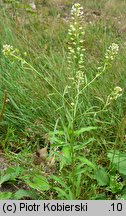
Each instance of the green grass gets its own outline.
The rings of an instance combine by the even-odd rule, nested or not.
[[[0,11],[0,56],[1,60],[0,67],[0,104],[2,108],[4,97],[4,92],[6,89],[8,96],[8,100],[5,111],[0,123],[0,147],[8,161],[10,167],[12,162],[19,167],[19,171],[15,168],[10,171],[2,171],[2,180],[1,184],[8,182],[20,189],[20,184],[26,185],[26,193],[22,192],[15,196],[15,192],[6,194],[1,193],[0,198],[13,199],[19,199],[23,197],[37,199],[126,199],[125,185],[126,177],[126,141],[125,137],[126,131],[126,91],[125,93],[126,67],[125,32],[120,33],[120,27],[124,25],[126,5],[124,1],[115,2],[107,0],[97,1],[79,1],[84,8],[84,19],[83,26],[85,32],[83,45],[86,50],[84,58],[84,70],[88,83],[94,78],[97,73],[97,68],[103,64],[105,52],[112,43],[117,43],[119,46],[119,52],[111,67],[90,85],[83,92],[80,96],[75,117],[73,117],[73,109],[70,102],[77,102],[77,93],[75,88],[68,90],[68,94],[64,94],[65,87],[73,84],[68,78],[71,72],[68,68],[67,58],[68,52],[67,48],[69,39],[68,34],[70,11],[73,1],[47,1],[43,3],[43,7],[38,3],[37,12],[28,13],[16,6],[13,10],[11,5],[6,4]],[[47,161],[52,157],[55,157],[55,163],[51,171],[46,172],[44,168],[33,165],[32,154],[40,147],[42,148],[48,144],[44,137],[46,133],[50,134],[48,140],[51,144],[50,155]],[[15,48],[19,49],[21,57],[30,65],[21,65],[21,61],[12,61],[4,56],[2,52],[2,48],[4,44],[10,44]],[[120,86],[123,90],[122,96],[112,103],[102,112],[100,112],[104,106],[108,96],[116,86]],[[42,180],[40,176],[43,171],[47,174],[46,179]],[[14,10],[15,8],[17,15],[12,17]],[[36,174],[36,178],[31,183],[31,180]],[[47,170],[51,169],[47,164]],[[33,193],[29,194],[29,188]],[[44,191],[44,182],[46,188]],[[15,178],[11,177],[15,174]]]

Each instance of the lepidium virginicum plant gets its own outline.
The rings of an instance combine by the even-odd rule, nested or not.
[[[69,42],[68,43],[68,54],[67,58],[68,64],[68,73],[69,85],[67,85],[64,91],[64,98],[69,98],[69,102],[70,106],[63,101],[64,111],[65,109],[66,117],[67,121],[62,121],[64,131],[57,131],[55,127],[53,135],[52,143],[54,143],[62,148],[62,158],[60,154],[60,169],[61,173],[59,177],[53,176],[54,181],[55,180],[56,184],[59,183],[60,187],[55,187],[56,191],[59,193],[59,197],[67,199],[77,199],[80,197],[82,184],[83,184],[82,177],[92,169],[95,170],[96,166],[90,161],[84,157],[81,150],[85,147],[86,143],[90,143],[93,139],[85,140],[79,143],[78,139],[81,134],[87,131],[95,130],[98,128],[92,126],[80,128],[77,127],[76,119],[78,116],[78,110],[82,108],[80,108],[80,100],[86,88],[90,86],[97,79],[103,74],[107,72],[111,67],[113,61],[118,53],[119,48],[117,44],[113,43],[109,47],[106,52],[102,65],[98,68],[96,73],[93,79],[88,81],[88,78],[85,73],[85,57],[84,38],[83,15],[83,9],[78,2],[72,6],[71,13],[71,21],[68,33]],[[111,102],[117,99],[122,93],[122,89],[118,86],[114,88],[114,89],[107,98],[107,99],[102,109],[97,112],[101,112],[107,109]],[[86,163],[87,168],[83,168]],[[57,137],[60,139],[57,141]],[[96,112],[93,113],[96,114]]]
[[[50,177],[54,180],[53,188],[58,193],[58,197],[62,199],[77,199],[82,198],[81,195],[82,186],[84,183],[85,176],[87,176],[91,171],[96,169],[96,165],[83,156],[83,151],[84,147],[94,139],[90,137],[88,140],[79,140],[80,135],[81,135],[87,131],[96,130],[98,127],[86,126],[81,127],[83,128],[78,128],[77,122],[78,112],[81,113],[80,99],[82,98],[85,90],[87,88],[94,82],[111,67],[113,61],[118,53],[119,46],[114,43],[107,49],[102,65],[98,68],[94,77],[91,81],[85,74],[85,57],[84,38],[83,15],[83,9],[79,3],[72,5],[71,14],[70,26],[68,32],[68,39],[69,37],[68,46],[67,60],[68,66],[68,74],[69,84],[65,87],[63,96],[60,92],[57,92],[62,99],[64,112],[66,117],[64,120],[61,115],[60,117],[57,121],[53,132],[50,132],[51,146],[56,151],[51,151],[50,155],[54,154],[56,160],[60,161],[59,175],[54,175]],[[14,61],[16,60],[21,62],[22,66],[27,69],[28,68],[32,70],[44,78],[47,83],[49,81],[31,65],[21,57],[20,52],[9,45],[4,45],[3,52],[6,57],[10,58]],[[110,105],[112,101],[116,100],[122,93],[122,89],[119,87],[115,87],[108,97],[102,110],[97,111],[100,112],[106,109]],[[62,130],[58,130],[59,119],[61,120]],[[49,83],[55,91],[57,91],[55,87],[53,87],[51,83]],[[58,153],[57,149],[59,149],[59,153]]]

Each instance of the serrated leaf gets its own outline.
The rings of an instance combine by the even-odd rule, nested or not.
[[[107,193],[100,193],[102,194],[99,194],[95,197],[93,197],[93,200],[106,200],[107,199],[106,194]]]
[[[67,193],[62,189],[58,187],[56,187],[52,188],[56,190],[57,193],[58,191],[59,196],[61,199],[65,199],[68,200],[69,198],[69,194]]]
[[[74,170],[74,174],[77,176],[81,174],[87,173],[88,172],[90,168],[86,166],[86,168],[83,163],[78,165],[77,165],[75,169]]]
[[[50,131],[49,134],[52,138],[53,135],[59,135],[60,136],[64,135],[64,131],[60,130],[56,130],[54,131]]]
[[[126,200],[126,194],[125,194],[121,196],[120,200]]]
[[[52,179],[62,186],[62,187],[67,188],[67,186],[62,178],[54,175],[50,176],[50,179]]]
[[[14,179],[15,178],[19,176],[23,170],[23,168],[19,167],[8,167],[6,171],[6,173],[11,175],[11,177],[12,175]]]
[[[0,186],[5,182],[10,181],[8,180],[13,180],[11,179],[11,175],[10,174],[6,174],[6,175],[0,177]]]
[[[89,144],[89,143],[94,141],[95,139],[94,138],[90,138],[90,139],[84,141],[84,142],[73,147],[75,151],[76,150],[79,150],[84,149],[85,146]]]
[[[20,189],[21,190],[18,190],[13,196],[14,201],[15,200],[19,200],[23,198],[24,197],[31,197],[29,198],[35,199],[35,193],[32,192],[32,191]]]
[[[7,200],[11,198],[12,194],[11,192],[1,192],[0,195],[0,200]]]
[[[89,131],[98,129],[98,127],[88,126],[90,127],[84,127],[78,130],[74,131],[74,135],[77,136],[78,136],[83,133],[85,132],[89,132]]]
[[[62,149],[62,156],[63,154],[60,164],[60,170],[62,170],[65,165],[67,165],[71,164],[72,159],[71,158],[71,147],[69,146],[64,146]]]
[[[94,176],[97,181],[98,185],[101,186],[105,186],[109,184],[109,177],[105,169],[106,168],[100,167],[102,168],[97,168],[94,172]]]
[[[81,156],[76,158],[78,159],[77,160],[81,161],[82,163],[87,165],[93,169],[96,169],[96,165],[94,164],[86,158]]]
[[[121,192],[121,199],[126,200],[126,187],[125,185]]]
[[[6,174],[4,175],[1,174],[0,179],[0,185],[4,183],[4,182],[11,181],[15,181],[17,177],[21,174],[22,168],[18,167],[8,167],[6,171]]]
[[[62,153],[64,157],[70,160],[71,158],[71,147],[69,146],[64,146],[62,149]]]
[[[42,176],[38,175],[35,176],[31,178],[34,178],[32,180],[28,179],[25,179],[25,181],[31,188],[36,189],[41,191],[45,191],[50,189],[50,186],[47,180],[47,179]]]
[[[125,153],[118,151],[109,151],[107,157],[108,155],[108,157],[112,163],[116,166],[116,168],[120,174],[126,175],[126,153]]]

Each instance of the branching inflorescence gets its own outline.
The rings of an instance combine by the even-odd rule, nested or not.
[[[83,91],[93,83],[100,76],[105,72],[107,71],[109,67],[111,67],[113,61],[117,55],[119,50],[119,48],[118,44],[114,43],[111,44],[107,50],[105,54],[104,60],[102,66],[98,67],[97,73],[96,74],[93,79],[88,82],[87,83],[87,78],[85,72],[85,62],[84,55],[85,51],[84,44],[84,37],[83,16],[83,8],[79,3],[75,3],[72,7],[71,12],[71,21],[70,26],[68,30],[69,41],[68,42],[68,54],[67,58],[68,62],[69,75],[68,79],[72,81],[70,85],[66,87],[64,91],[64,95],[69,92],[66,90],[70,89],[71,94],[73,95],[70,103],[73,107],[75,105],[74,110],[75,108],[76,111],[79,98],[79,95],[83,93]],[[22,66],[26,69],[26,67],[33,70],[34,71],[38,74],[42,76],[42,75],[23,58],[22,58],[19,50],[14,48],[10,45],[5,44],[7,45],[3,45],[3,55],[10,59],[13,64],[16,61],[20,62]],[[117,86],[108,97],[107,101],[107,105],[110,104],[110,101],[115,100],[122,94],[122,90],[121,88]]]

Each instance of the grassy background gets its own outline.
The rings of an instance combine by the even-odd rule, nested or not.
[[[42,147],[41,141],[45,133],[53,130],[57,119],[61,116],[65,123],[65,112],[60,108],[62,105],[62,98],[59,94],[63,95],[63,92],[66,85],[69,85],[67,63],[66,64],[67,50],[67,43],[68,39],[67,32],[69,24],[70,9],[74,1],[69,0],[50,0],[45,1],[36,1],[37,8],[36,12],[32,11],[27,12],[27,8],[19,8],[14,4],[10,4],[6,3],[0,10],[0,89],[0,102],[1,108],[5,89],[8,93],[8,101],[4,115],[0,125],[1,148],[6,148],[15,152],[19,149],[29,148],[34,149],[39,145]],[[91,135],[96,139],[89,147],[88,156],[97,163],[107,166],[106,149],[111,149],[116,148],[125,151],[126,143],[124,138],[125,134],[125,124],[122,120],[126,114],[126,57],[126,27],[125,23],[126,15],[126,4],[124,0],[89,0],[78,1],[84,8],[84,19],[85,37],[84,46],[86,50],[85,61],[85,71],[89,80],[94,76],[100,63],[104,57],[104,53],[111,43],[118,43],[120,48],[118,57],[114,62],[111,70],[97,80],[84,94],[80,107],[83,116],[77,118],[77,128],[90,125],[94,126],[96,125],[100,126],[100,130]],[[3,56],[1,47],[5,44],[9,44],[19,49],[22,55],[44,77],[43,78],[31,70],[24,70],[18,62],[12,65],[10,61]],[[98,114],[95,118],[93,115],[88,115],[89,107],[92,107],[92,112],[94,106],[102,107],[102,102],[98,99],[105,101],[108,96],[115,86],[120,86],[123,90],[123,94],[110,108],[107,113]],[[93,196],[90,190],[86,198]],[[47,79],[52,83],[53,87],[48,84]],[[27,51],[27,56],[23,53]],[[121,128],[124,128],[121,134]]]

